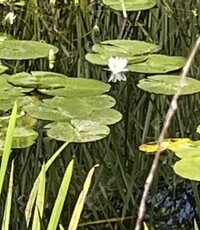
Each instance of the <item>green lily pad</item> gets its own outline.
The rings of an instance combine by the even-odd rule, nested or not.
[[[184,158],[179,161],[175,164],[173,168],[174,168],[175,173],[179,175],[184,178],[192,180],[200,181],[200,157],[194,157],[190,158]]]
[[[50,48],[54,50],[54,54],[58,52],[58,48],[52,45],[44,43],[44,42],[31,41],[21,40],[5,40],[0,42],[0,59],[11,60],[21,60],[34,59],[48,57],[49,52]]]
[[[32,129],[36,126],[37,122],[37,120],[27,115],[26,115],[19,113],[17,116],[16,126],[14,132],[12,144],[12,148],[25,148],[30,146],[34,143],[38,136],[38,133]],[[5,142],[6,135],[7,131],[8,124],[9,122],[10,116],[1,116],[0,119],[0,154],[2,154]]]
[[[179,85],[180,80],[180,76],[176,75],[153,75],[155,76],[151,76],[146,79],[144,79],[140,80],[138,85],[137,86],[142,89],[151,93],[159,94],[172,95],[176,92],[177,88]],[[192,78],[187,77],[184,87],[182,88],[181,95],[185,95],[192,94],[199,92],[200,92],[200,81],[197,80]]]
[[[158,54],[152,54],[154,55],[149,55],[148,59],[144,62],[136,63],[137,64],[132,64],[128,66],[129,71],[131,71],[141,73],[165,73],[179,69],[183,67],[185,63],[186,59],[184,57],[174,56],[170,56]]]
[[[92,48],[93,51],[100,54],[107,56],[112,56],[127,57],[131,57],[137,55],[141,55],[156,52],[160,50],[161,48],[160,46],[150,43],[142,41],[134,40],[126,40],[123,39],[119,40],[108,40],[104,41],[99,44],[95,44]]]
[[[60,83],[61,87],[56,89],[39,89],[39,91],[45,94],[54,96],[67,97],[83,97],[97,95],[107,92],[110,88],[110,85],[106,83],[96,80],[91,79],[79,78],[67,78],[61,82]]]
[[[191,139],[191,141],[184,143],[183,143],[175,148],[174,148],[173,152],[174,151],[176,155],[180,158],[185,158],[200,157],[200,141],[192,141]]]
[[[23,72],[10,76],[8,80],[11,84],[25,88],[31,88],[33,87],[37,89],[41,92],[48,95],[66,97],[74,97],[98,95],[106,92],[110,90],[110,85],[101,81],[91,79],[81,78],[71,78],[61,74],[49,72],[37,71],[32,71],[31,74]]]
[[[37,78],[26,72],[19,72],[21,73],[14,74],[10,76],[9,75],[8,82],[13,85],[22,87],[23,88],[37,88]]]
[[[122,118],[122,117],[121,113],[113,109],[109,108],[110,109],[104,109],[100,111],[98,110],[94,111],[89,115],[84,118],[86,120],[95,121],[93,122],[98,122],[99,124],[110,125],[114,124],[121,120]]]
[[[12,148],[25,148],[30,146],[34,143],[38,136],[38,133],[32,129],[31,128],[20,126],[22,127],[16,127],[14,131],[12,146]]]
[[[57,99],[46,100],[45,99],[43,103],[38,101],[39,102],[32,103],[24,107],[24,109],[29,115],[38,119],[52,121],[64,121],[68,120],[72,118],[81,118],[88,115],[92,112],[92,107],[87,104],[81,102],[76,100],[68,100],[64,98],[55,98]]]
[[[151,8],[155,6],[156,2],[155,0],[123,0],[125,7],[127,11],[135,11],[146,10]],[[103,3],[108,6],[115,10],[122,10],[121,1],[119,0],[103,0]]]
[[[96,95],[98,96],[83,97],[77,98],[75,99],[81,102],[84,103],[91,105],[95,110],[100,110],[107,109],[114,106],[116,102],[114,98],[110,96],[106,95]]]
[[[9,68],[5,66],[1,64],[0,64],[0,74],[1,74],[7,70]]]
[[[105,137],[109,134],[109,128],[105,125],[98,124],[97,122],[93,122],[85,120],[80,121],[74,120],[72,120],[72,123],[66,122],[54,122],[47,125],[45,127],[47,130],[47,134],[48,136],[57,140],[63,141],[76,142],[87,142],[99,140]]]
[[[108,59],[112,56],[108,55],[110,54],[106,55],[95,53],[96,54],[92,53],[89,53],[87,54],[86,55],[86,60],[87,60],[92,63],[94,64],[101,65],[107,65],[108,63]],[[147,56],[140,56],[126,57],[126,55],[121,55],[118,57],[125,57],[128,61],[129,65],[131,62],[131,64],[141,62],[146,60],[147,58]]]

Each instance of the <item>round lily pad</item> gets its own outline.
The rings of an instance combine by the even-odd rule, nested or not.
[[[93,51],[100,54],[112,56],[131,57],[135,55],[141,55],[145,54],[152,53],[159,51],[161,48],[160,46],[150,43],[142,41],[134,40],[127,40],[123,39],[117,40],[118,39],[114,40],[108,40],[104,41],[99,44],[95,44],[92,48]]]
[[[56,53],[58,52],[58,48],[52,45],[42,42],[33,41],[21,40],[3,40],[5,41],[0,41],[0,59],[11,60],[19,60],[34,59],[48,57],[49,51],[51,49],[53,49],[55,54]]]
[[[140,80],[138,85],[137,86],[142,89],[151,93],[169,95],[173,95],[176,91],[179,85],[180,81],[180,76],[178,75],[153,75],[155,76],[151,76],[146,79],[144,79]],[[181,95],[185,95],[192,94],[199,92],[200,92],[200,81],[197,80],[192,78],[187,77],[186,80],[184,87],[182,88]]]
[[[155,0],[123,0],[125,7],[127,11],[135,11],[146,10],[151,8],[155,6],[156,2]],[[122,10],[122,6],[121,1],[111,0],[103,0],[103,3],[106,5],[110,6],[112,9],[117,10]]]
[[[200,166],[199,168],[200,162],[200,157],[193,157],[191,158],[184,158],[179,161],[174,165],[174,169],[175,173],[179,175],[184,178],[186,178],[192,180],[200,181]]]
[[[149,55],[148,59],[144,62],[136,63],[137,64],[132,64],[128,66],[128,70],[131,71],[141,73],[165,73],[179,69],[183,67],[185,63],[186,59],[184,57],[176,56],[170,56],[158,54],[151,54],[153,55]]]
[[[108,59],[112,56],[109,54],[105,55],[103,54],[93,53],[90,53],[86,54],[86,59],[90,62],[94,64],[101,65],[107,65],[108,63]],[[147,58],[147,56],[140,56],[126,57],[126,55],[121,55],[118,57],[125,57],[128,61],[128,63],[132,63],[130,64],[141,62],[146,60]]]

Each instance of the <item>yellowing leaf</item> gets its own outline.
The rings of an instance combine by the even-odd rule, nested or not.
[[[163,143],[162,144],[162,149],[168,149],[174,151],[175,149],[176,148],[182,145],[182,144],[192,141],[188,138],[171,138],[169,139],[164,139]],[[148,142],[150,143],[140,145],[139,148],[140,151],[149,152],[149,153],[154,152],[156,152],[158,150],[158,146],[157,142]]]

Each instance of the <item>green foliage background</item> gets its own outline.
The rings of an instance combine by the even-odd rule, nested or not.
[[[79,223],[85,223],[89,221],[94,221],[133,216],[122,221],[83,226],[82,229],[130,229],[134,224],[137,212],[138,203],[145,180],[152,162],[152,157],[138,151],[138,147],[142,143],[156,140],[160,131],[160,127],[155,128],[151,122],[156,119],[162,123],[168,108],[171,96],[151,95],[135,87],[139,80],[145,77],[145,74],[138,74],[128,73],[128,81],[113,85],[110,94],[117,102],[116,109],[123,114],[123,120],[112,127],[110,135],[101,141],[85,144],[70,144],[62,153],[51,167],[47,175],[47,181],[46,188],[49,194],[46,198],[44,226],[48,224],[49,215],[67,164],[71,161],[73,155],[75,155],[75,167],[69,192],[61,218],[62,225],[67,228],[76,201],[87,173],[94,164],[99,163],[100,167],[96,170],[92,185]],[[39,41],[43,40],[58,47],[60,51],[57,55],[54,71],[69,76],[91,78],[106,81],[109,76],[98,66],[94,66],[85,60],[85,54],[90,51],[94,44],[104,40],[113,39],[137,39],[155,43],[163,46],[161,53],[169,55],[178,55],[186,57],[194,43],[200,30],[200,0],[183,0],[159,0],[157,6],[148,11],[129,12],[127,21],[122,18],[122,13],[106,7],[99,1],[90,1],[82,0],[78,5],[71,1],[56,1],[55,5],[50,5],[48,0],[40,1],[27,0],[24,7],[6,4],[0,6],[0,12],[1,32],[6,32],[18,39],[33,40]],[[62,143],[42,137],[43,130],[38,125],[40,136],[36,144],[29,148],[14,151],[11,156],[15,161],[14,189],[10,229],[22,230],[26,228],[24,217],[24,208],[34,182],[44,160],[48,159]],[[199,94],[181,97],[179,108],[173,120],[168,133],[168,137],[187,137],[196,138],[196,128],[199,124]],[[151,191],[154,196],[160,189],[172,187],[172,192],[176,197],[178,185],[183,182],[172,170],[171,165],[176,161],[173,157],[161,162]],[[23,70],[48,70],[48,60],[42,60],[15,62],[15,68],[12,69],[13,73]],[[154,205],[149,205],[147,223],[151,226],[155,226],[165,220],[162,213],[158,213]],[[200,210],[198,183],[189,181],[186,187],[192,187],[194,204]],[[198,54],[190,72],[190,76],[200,80],[199,55]],[[2,18],[13,8],[17,16],[13,25],[5,24]],[[0,221],[2,218],[5,198],[8,192],[4,189],[0,203]],[[8,171],[5,189],[10,175]],[[177,227],[182,227],[177,222]],[[197,212],[197,219],[200,217]]]

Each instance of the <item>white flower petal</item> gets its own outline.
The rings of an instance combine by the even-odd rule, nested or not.
[[[128,62],[128,60],[124,58],[121,58],[120,63],[122,69],[123,69],[127,66]]]
[[[126,81],[127,80],[126,76],[122,71],[121,75],[121,79],[122,81]]]
[[[113,73],[110,75],[110,77],[108,81],[109,82],[114,82],[115,76]]]
[[[108,65],[111,71],[113,72],[115,68],[115,58],[114,57],[110,57],[108,60]]]
[[[108,60],[108,65],[110,69],[108,69],[114,73],[112,74],[117,74],[121,72],[127,71],[129,70],[125,69],[126,65],[128,64],[128,60],[125,58],[114,57],[110,57]]]

